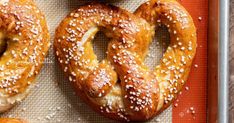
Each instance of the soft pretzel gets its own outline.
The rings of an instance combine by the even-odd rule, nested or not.
[[[28,123],[28,122],[20,119],[6,118],[0,118],[0,123]]]
[[[24,99],[29,92],[30,88],[32,88],[34,83],[33,81],[39,72],[43,62],[45,56],[48,50],[49,46],[49,35],[46,23],[44,16],[41,12],[36,6],[32,0],[0,0],[0,54],[1,52],[0,61],[0,112],[3,112],[7,110],[12,107],[15,103]]]
[[[170,105],[177,96],[183,87],[189,75],[190,70],[194,57],[196,53],[197,43],[197,39],[196,28],[190,15],[183,6],[182,6],[175,0],[151,0],[143,4],[135,11],[135,15],[143,18],[147,20],[154,29],[157,30],[159,26],[164,25],[168,28],[168,32],[170,33],[170,44],[167,49],[162,58],[160,63],[154,71],[154,74],[159,87],[159,96],[157,109],[153,110],[155,111],[152,116],[156,115],[165,109],[170,106]]]
[[[144,4],[137,10],[136,14],[138,17],[124,10],[114,6],[95,3],[79,7],[78,9],[73,11],[61,22],[56,31],[54,45],[55,53],[62,69],[68,77],[70,82],[73,84],[78,95],[95,110],[108,117],[116,120],[137,121],[144,121],[152,118],[169,106],[183,86],[187,78],[192,61],[196,51],[196,34],[194,25],[192,19],[185,9],[175,1],[164,1],[160,2],[152,1]],[[171,43],[163,57],[160,63],[152,73],[147,66],[143,62],[154,35],[154,29],[159,25],[159,21],[168,26],[171,38]],[[111,40],[108,45],[107,58],[99,63],[97,57],[94,53],[92,44],[91,42],[94,36],[99,30],[103,31]],[[145,17],[152,24],[150,25],[139,17]]]

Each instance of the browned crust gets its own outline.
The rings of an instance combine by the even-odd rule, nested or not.
[[[0,118],[0,123],[29,123],[27,121],[19,119],[7,118]]]
[[[196,52],[197,44],[196,28],[193,22],[193,19],[183,6],[179,4],[176,0],[152,0],[140,6],[135,12],[136,15],[145,19],[152,25],[156,28],[162,24],[165,25],[169,28],[170,32],[171,43],[168,47],[172,47],[176,45],[180,41],[176,41],[177,36],[178,36],[182,43],[186,43],[184,44],[186,45],[182,44],[179,48],[185,47],[186,50],[181,54],[175,57],[186,56],[190,56],[189,60],[188,61],[183,68],[184,68],[184,75],[176,81],[178,81],[176,87],[174,83],[173,86],[177,89],[177,93],[172,93],[167,90],[165,94],[166,96],[171,95],[175,96],[172,100],[165,104],[163,106],[156,114],[156,115],[160,113],[170,106],[177,97],[178,94],[182,89],[189,75],[190,70],[192,63],[194,57]],[[177,21],[182,21],[178,18],[183,18],[188,22],[184,24]],[[163,55],[167,55],[162,58],[168,58],[168,56],[173,52],[167,52]],[[161,69],[167,69],[165,65],[162,65]],[[173,10],[174,12],[178,14],[179,15],[174,15],[173,11],[171,14],[170,10]],[[175,31],[176,29],[177,34],[173,34],[174,29]],[[171,22],[175,20],[178,22]],[[190,47],[188,44],[191,43]],[[166,25],[170,25],[170,27],[169,27]],[[180,14],[184,14],[185,15],[180,15]],[[176,74],[172,75],[175,76]],[[172,20],[169,19],[171,18]],[[178,27],[183,27],[181,28]],[[187,48],[192,48],[190,49]],[[178,59],[180,58],[175,58]],[[181,81],[183,80],[184,82]]]
[[[136,121],[144,121],[152,118],[168,107],[177,96],[187,79],[194,56],[196,52],[196,30],[191,17],[187,11],[177,2],[173,0],[152,0],[140,6],[135,13],[138,17],[133,15],[128,12],[117,7],[97,3],[93,3],[80,7],[72,12],[61,22],[56,31],[54,46],[55,53],[62,69],[69,77],[70,82],[74,85],[76,91],[79,96],[96,111],[107,117],[117,120]],[[143,63],[146,53],[154,35],[154,30],[162,24],[166,25],[170,31],[171,42],[160,63],[152,73],[148,68]],[[94,54],[91,41],[98,29],[102,29],[107,36],[111,38],[111,41],[108,45],[108,51],[107,58],[100,65],[97,61],[96,55]],[[104,101],[106,99],[110,101],[110,97],[115,98],[110,105]],[[116,83],[117,80],[115,76],[116,72],[122,83]],[[99,84],[104,84],[111,83],[110,87],[104,86],[98,87]],[[115,91],[115,88],[121,85],[122,92]],[[151,25],[147,24],[144,20],[140,19],[139,17],[146,19]],[[123,107],[117,107],[122,106],[121,102],[123,102]],[[105,72],[96,72],[102,70]],[[105,92],[101,93],[103,89]],[[94,94],[90,93],[95,92]]]
[[[7,48],[3,55],[1,56],[0,61],[1,70],[0,71],[0,93],[5,96],[0,97],[1,103],[5,105],[13,104],[17,101],[21,101],[27,94],[31,86],[34,82],[35,77],[39,73],[44,61],[46,55],[49,48],[49,34],[48,29],[44,15],[40,11],[32,0],[10,0],[4,3],[0,3],[0,33],[3,33],[4,38],[7,42]]]

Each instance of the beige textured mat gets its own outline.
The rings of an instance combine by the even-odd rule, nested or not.
[[[37,86],[27,98],[20,104],[15,107],[10,111],[1,115],[1,117],[14,117],[23,118],[28,120],[32,123],[60,123],[58,122],[66,123],[91,122],[95,123],[114,122],[110,120],[105,118],[94,112],[76,96],[75,96],[72,88],[60,69],[54,59],[52,47],[51,48],[49,54],[45,62],[45,64],[40,74],[37,79]],[[55,28],[60,22],[68,13],[70,11],[87,2],[89,0],[35,0],[41,10],[43,10],[46,15],[51,35],[51,42],[53,41]],[[166,46],[168,38],[169,37],[165,29],[157,34],[157,38],[158,42],[154,41],[150,49],[150,54],[146,60],[148,65],[152,67],[156,65],[159,61]],[[96,53],[100,59],[105,57],[104,53],[108,42],[102,33],[98,33],[95,38],[94,44]],[[133,12],[139,5],[146,0],[120,0],[112,3],[115,5],[120,6]],[[151,121],[150,122],[171,123],[172,121],[172,107],[165,111],[159,116]]]

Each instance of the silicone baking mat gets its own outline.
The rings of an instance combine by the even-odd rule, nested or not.
[[[45,64],[41,72],[36,81],[37,85],[30,95],[21,103],[8,112],[1,115],[1,117],[15,117],[27,119],[31,123],[75,123],[82,122],[80,123],[92,122],[94,123],[115,122],[101,116],[93,111],[76,96],[68,81],[64,76],[63,72],[58,67],[58,65],[55,61],[52,48],[52,46],[45,62]],[[198,52],[193,65],[191,74],[185,89],[173,105],[157,117],[148,122],[156,123],[154,122],[167,123],[179,123],[188,122],[201,123],[206,121],[206,87],[207,51],[206,47],[207,37],[207,20],[208,0],[190,0],[188,1],[184,0],[180,1],[187,9],[193,17],[197,28],[198,36]],[[83,4],[92,1],[90,0],[34,0],[40,8],[46,15],[51,36],[51,42],[53,42],[55,28],[66,15],[72,10]],[[150,47],[150,54],[146,60],[146,64],[151,67],[155,66],[158,64],[161,57],[167,46],[169,40],[169,36],[166,30],[162,29],[156,36],[155,40]],[[105,57],[106,47],[109,40],[101,33],[97,33],[93,42],[95,51],[99,59],[103,59]],[[132,12],[146,0],[119,0],[114,2],[106,1],[101,2],[108,2],[126,9]]]

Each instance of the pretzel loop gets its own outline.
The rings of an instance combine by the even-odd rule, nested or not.
[[[196,31],[191,17],[185,9],[180,4],[173,0],[151,0],[138,8],[134,15],[126,11],[116,7],[96,3],[83,6],[69,14],[61,23],[57,29],[54,44],[56,54],[61,66],[74,86],[78,95],[95,110],[110,118],[118,120],[137,121],[147,120],[158,114],[170,105],[175,98],[187,79],[188,75],[196,50]],[[150,71],[148,67],[144,64],[144,60],[151,42],[154,36],[155,30],[162,24],[167,26],[170,34],[171,42],[160,63],[154,71]],[[94,36],[99,30],[103,31],[111,40],[108,45],[107,58],[98,63],[96,55],[94,53],[91,42]],[[151,24],[149,24],[139,17],[146,19]],[[120,82],[117,81],[119,77]]]

